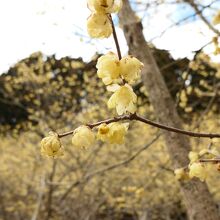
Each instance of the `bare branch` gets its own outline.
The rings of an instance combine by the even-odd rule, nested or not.
[[[130,157],[125,160],[120,162],[106,167],[93,172],[87,175],[83,178],[82,179],[75,182],[71,184],[71,185],[63,195],[61,198],[60,202],[62,202],[68,195],[72,190],[72,189],[80,184],[84,183],[88,181],[92,178],[97,175],[100,175],[106,172],[117,168],[122,166],[126,165],[132,161],[138,156],[145,150],[149,147],[154,143],[157,141],[161,134],[158,134],[155,138],[151,140],[148,144],[141,148],[135,153]]]
[[[208,138],[220,138],[220,134],[218,133],[204,133],[194,132],[176,128],[152,121],[143,117],[138,115],[136,113],[134,114],[124,115],[115,117],[110,119],[108,119],[91,124],[87,124],[87,126],[91,128],[91,129],[105,123],[105,124],[109,124],[115,122],[127,120],[132,121],[134,120],[139,121],[152,126],[168,131],[177,133],[193,137]],[[73,134],[74,130],[61,134],[59,134],[57,135],[61,138]]]

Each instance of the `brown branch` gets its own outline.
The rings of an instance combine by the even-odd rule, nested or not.
[[[220,158],[217,158],[213,159],[200,159],[199,162],[208,163],[206,162],[215,163],[220,163]]]
[[[201,133],[189,131],[161,124],[150,120],[136,114],[128,114],[130,115],[126,115],[118,116],[114,118],[108,119],[94,123],[90,124],[87,124],[87,126],[91,128],[91,129],[105,123],[105,124],[109,124],[115,122],[127,120],[132,121],[134,120],[139,121],[152,126],[168,131],[177,133],[193,137],[208,138],[220,138],[220,134],[218,133]],[[57,134],[60,138],[73,134],[74,130],[61,134]]]
[[[203,14],[204,9],[208,8],[214,3],[218,1],[219,0],[214,0],[216,1],[213,1],[209,4],[205,6],[203,6],[203,8],[201,10],[197,8],[196,12],[176,22],[175,22],[169,26],[165,29],[163,29],[161,33],[157,36],[156,36],[149,40],[149,42],[151,42],[157,39],[158,38],[160,38],[170,29],[181,24],[189,19],[190,19],[196,16],[196,15],[201,16],[202,12]],[[212,26],[210,22],[208,23],[210,24],[207,24],[208,20],[202,15],[203,19],[203,22],[205,22],[209,27],[209,28],[217,34],[219,35],[218,30],[216,29]],[[185,1],[187,0],[184,1],[188,3],[186,4],[189,4],[189,1]],[[205,18],[206,21],[204,21]],[[214,30],[212,29],[214,28],[215,29]],[[212,27],[210,27],[211,25]]]
[[[122,58],[120,47],[118,40],[117,35],[114,24],[114,22],[113,22],[111,14],[109,16],[113,32],[113,36],[115,44],[116,47],[119,60],[123,59]]]

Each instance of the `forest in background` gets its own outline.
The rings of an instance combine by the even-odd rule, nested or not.
[[[133,122],[123,146],[110,146],[100,143],[86,151],[72,148],[70,139],[65,140],[65,156],[53,160],[41,157],[39,143],[46,133],[51,130],[64,132],[84,122],[92,122],[111,117],[112,113],[106,107],[106,101],[109,95],[104,90],[104,86],[97,78],[95,65],[99,55],[95,55],[91,61],[86,64],[81,58],[75,59],[68,57],[58,59],[54,56],[48,57],[39,52],[37,52],[22,60],[0,76],[1,89],[0,93],[1,146],[1,219],[30,219],[33,213],[37,212],[40,219],[48,219],[48,215],[53,219],[85,219],[85,216],[91,216],[96,219],[112,219],[112,215],[117,219],[135,219],[143,213],[148,213],[154,219],[185,219],[185,212],[180,199],[179,189],[162,138],[158,138],[148,150],[142,151],[146,144],[151,142],[158,133],[158,129]],[[193,65],[199,64],[197,69],[189,67],[190,60],[186,59],[174,60],[167,51],[151,47],[160,67],[170,92],[178,107],[179,113],[189,129],[204,130],[208,132],[219,131],[219,108],[220,102],[216,88],[220,81],[218,66],[210,60],[208,56],[203,53],[196,54]],[[155,120],[154,111],[148,100],[148,95],[141,80],[135,86],[135,90],[138,95],[138,113]],[[220,177],[216,170],[210,167],[213,174],[208,181],[218,203],[220,198],[218,182]],[[209,144],[208,140],[192,140],[196,149],[201,148]],[[213,147],[218,147],[219,142],[215,142]],[[138,153],[137,157],[131,158]],[[95,173],[103,169],[100,173]]]

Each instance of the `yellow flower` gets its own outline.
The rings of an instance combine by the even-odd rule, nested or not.
[[[209,150],[207,149],[203,149],[199,152],[198,156],[199,154],[200,157],[206,155],[204,154],[208,154]]]
[[[138,188],[135,193],[135,196],[138,198],[140,198],[144,196],[144,188],[142,187],[140,188]]]
[[[118,57],[113,53],[111,52],[107,54],[102,56],[99,58],[96,66],[98,70],[97,73],[98,77],[101,78],[104,84],[107,85],[111,84],[112,82],[116,82],[119,80],[120,68],[120,63]]]
[[[214,17],[213,20],[213,24],[215,25],[220,24],[220,9]]]
[[[189,155],[190,162],[193,163],[197,161],[199,157],[199,154],[196,152],[190,151],[188,157]]]
[[[104,141],[106,140],[104,139],[108,136],[109,132],[110,129],[109,129],[108,125],[104,123],[105,124],[101,124],[98,128],[98,134],[97,135],[98,139],[100,139]]]
[[[90,36],[90,37],[95,38],[105,38],[109,37],[112,33],[112,28],[111,23],[107,14],[95,12],[88,18],[87,23],[87,30]]]
[[[207,176],[207,172],[205,166],[202,164],[198,162],[196,162],[189,165],[189,177],[191,178],[196,177],[200,179],[202,181],[204,181],[205,180]]]
[[[129,124],[127,123],[123,123],[115,122],[107,125],[108,124],[104,124],[100,125],[98,129],[97,138],[105,142],[112,144],[122,144],[124,143],[125,135],[128,129]]]
[[[211,159],[215,157],[218,157],[219,155],[219,153],[216,148],[211,148],[213,149],[203,149],[199,152],[199,156],[201,157],[205,155],[207,159]]]
[[[189,177],[188,174],[184,169],[185,168],[179,168],[174,170],[175,178],[178,180],[188,180]]]
[[[59,156],[63,155],[63,148],[57,134],[53,132],[49,132],[49,136],[46,137],[42,139],[41,144],[40,142],[41,148],[41,152],[43,155],[50,156]]]
[[[88,8],[92,11],[108,13],[116,13],[121,9],[122,5],[122,0],[88,0]]]
[[[140,78],[141,68],[142,70],[143,65],[138,59],[134,57],[129,55],[123,58],[119,61],[118,56],[111,52],[107,54],[102,56],[98,59],[97,66],[98,71],[97,73],[99,78],[103,78],[102,79],[105,85],[108,85],[112,83],[120,83],[122,80],[122,78],[126,80],[128,83],[132,83],[136,81],[136,80]]]
[[[136,80],[140,78],[141,70],[143,67],[143,63],[142,63],[136,58],[132,56],[128,55],[120,60],[121,74],[121,75],[128,83],[132,83],[136,81]]]
[[[76,147],[80,147],[85,148],[89,147],[93,145],[95,141],[95,135],[89,127],[83,125],[81,126],[76,129],[75,129],[72,139],[72,144]]]
[[[108,101],[108,108],[116,108],[118,115],[122,115],[124,113],[128,112],[133,113],[136,111],[136,107],[135,103],[137,102],[137,97],[135,93],[133,91],[132,87],[131,87],[127,84],[123,85],[125,86],[117,86],[115,91]]]

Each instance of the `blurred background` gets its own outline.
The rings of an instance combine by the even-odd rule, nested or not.
[[[9,0],[0,2],[0,131],[1,139],[0,152],[0,220],[22,220],[26,219],[37,220],[62,220],[66,219],[87,220],[93,219],[146,220],[176,220],[187,219],[185,210],[163,138],[156,138],[160,130],[135,122],[131,122],[125,145],[109,145],[99,142],[88,150],[74,149],[71,144],[71,137],[62,139],[66,154],[60,158],[54,159],[41,156],[39,142],[51,130],[62,133],[73,129],[82,124],[112,117],[116,113],[107,109],[106,102],[110,96],[103,84],[96,74],[96,62],[100,55],[110,50],[115,51],[113,38],[102,40],[89,39],[86,29],[86,20],[90,13],[86,5],[86,0],[77,1],[71,0]],[[185,124],[185,128],[189,130],[220,133],[220,44],[220,25],[213,25],[213,19],[220,9],[220,0],[195,0],[194,5],[182,0],[130,0],[131,4],[143,24],[145,37],[150,46],[180,115]],[[133,88],[138,96],[138,113],[150,119],[155,120],[154,110],[149,101],[147,92],[140,79]],[[220,205],[219,173],[211,167],[207,182],[216,203]],[[117,17],[113,16],[123,55],[127,53],[128,49]],[[193,146],[196,150],[210,146],[210,140],[191,139]],[[212,147],[218,149],[220,144],[218,140],[212,140]]]

